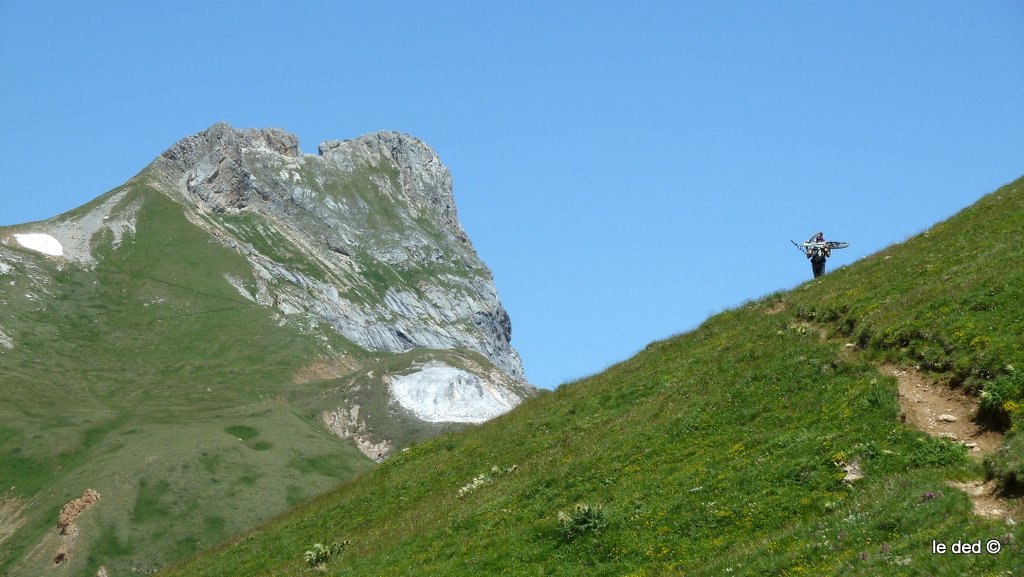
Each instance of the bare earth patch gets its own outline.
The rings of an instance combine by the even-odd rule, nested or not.
[[[321,420],[328,429],[342,439],[351,439],[363,454],[377,462],[382,462],[394,449],[392,442],[386,439],[375,439],[368,429],[365,419],[360,419],[360,405],[355,405],[348,409],[341,407],[334,411],[324,411],[321,415]]]
[[[979,427],[972,419],[978,409],[978,400],[942,384],[929,380],[915,369],[885,365],[879,368],[884,374],[895,377],[898,383],[901,418],[908,424],[934,437],[947,438],[962,443],[970,449],[970,454],[977,459],[994,452],[1002,445],[1003,434]],[[1011,521],[1009,502],[1000,495],[995,481],[974,480],[966,482],[949,481],[947,484],[968,494],[973,504],[974,513],[980,517]]]
[[[972,420],[977,411],[978,400],[941,384],[928,379],[915,369],[885,365],[879,368],[885,374],[896,378],[899,385],[899,399],[902,419],[908,424],[935,437],[947,438],[965,444],[970,450],[972,456],[980,457],[994,452],[1001,446],[1003,438],[1000,433],[980,427]]]
[[[340,358],[332,360],[321,359],[314,362],[301,368],[293,375],[292,379],[294,384],[303,384],[315,381],[338,378],[349,373],[355,368],[356,364],[352,361],[346,358]]]
[[[972,501],[974,513],[979,516],[991,519],[997,519],[1010,520],[1007,500],[998,495],[998,489],[994,480],[987,481],[976,480],[967,482],[948,481],[950,486],[963,491],[969,495]]]
[[[24,524],[25,520],[23,513],[25,509],[25,501],[14,496],[9,498],[0,498],[0,545]]]

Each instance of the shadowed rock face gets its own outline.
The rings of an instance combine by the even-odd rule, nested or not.
[[[417,139],[397,132],[380,132],[345,141],[329,141],[319,145],[319,156],[300,154],[296,137],[279,129],[237,130],[223,123],[176,143],[151,165],[194,216],[194,221],[247,256],[261,284],[248,298],[277,307],[290,318],[326,323],[357,344],[371,350],[399,352],[418,347],[436,349],[466,348],[478,352],[515,379],[524,379],[520,358],[510,344],[511,323],[497,296],[491,273],[478,257],[459,222],[452,193],[452,176],[433,150]],[[260,248],[269,237],[284,245],[277,251],[302,255],[309,267],[281,261]]]

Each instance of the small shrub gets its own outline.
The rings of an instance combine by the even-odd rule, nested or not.
[[[347,539],[343,541],[333,541],[330,545],[326,546],[320,543],[316,543],[308,550],[304,554],[304,559],[309,567],[320,570],[324,570],[327,562],[334,556],[339,554],[350,544]]]
[[[879,383],[873,378],[861,401],[869,408],[881,408],[889,410],[893,414],[898,413],[899,402],[897,392],[895,388],[884,383]]]
[[[558,512],[558,520],[561,536],[567,542],[571,542],[577,537],[587,533],[598,533],[608,526],[607,514],[601,505],[592,505],[577,503],[570,513]]]
[[[909,456],[910,463],[915,466],[942,466],[965,462],[967,458],[967,450],[965,446],[947,439],[920,438],[918,444]]]
[[[1024,487],[1024,436],[1018,430],[1007,435],[1004,445],[999,451],[985,458],[984,465],[988,476],[996,479],[998,484],[1003,491],[1019,494]]]
[[[1007,428],[1011,423],[1012,413],[1024,396],[1024,372],[1018,371],[1011,371],[1010,373],[989,381],[984,385],[979,405],[979,415],[983,418],[1002,428]]]

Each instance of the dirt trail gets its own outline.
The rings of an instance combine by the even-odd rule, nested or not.
[[[979,426],[972,420],[978,409],[978,399],[964,394],[943,384],[931,381],[915,369],[884,365],[879,368],[882,373],[897,378],[902,421],[934,437],[946,438],[963,443],[970,451],[972,457],[979,459],[998,450],[1004,440],[1002,434]],[[975,514],[985,518],[1011,521],[1008,501],[1000,495],[995,481],[976,480],[967,482],[949,481],[947,485],[965,492],[970,496]]]
[[[969,495],[973,504],[974,513],[979,516],[991,519],[1002,519],[1009,522],[1013,521],[1009,509],[1008,501],[999,494],[995,481],[987,481],[976,480],[967,482],[960,482],[950,481],[946,483],[950,486],[963,491]]]
[[[1002,444],[1002,437],[1000,433],[982,428],[972,421],[977,411],[978,400],[941,384],[930,381],[916,369],[882,365],[880,371],[897,379],[902,421],[934,437],[946,438],[961,442],[970,449],[972,456],[979,457],[995,452]]]
[[[972,457],[979,460],[999,449],[1003,442],[1003,434],[979,426],[973,420],[978,408],[978,399],[927,378],[917,369],[892,365],[882,365],[877,368],[884,374],[894,377],[898,382],[900,417],[903,422],[934,437],[945,438],[963,443],[968,449]],[[948,481],[948,485],[969,494],[976,514],[989,519],[1002,519],[1012,523],[1009,503],[1000,493],[994,480],[986,481],[976,480],[967,482]],[[791,323],[789,329],[804,332],[816,332],[820,341],[831,341],[824,327],[805,320],[798,320]],[[857,345],[847,342],[839,351],[840,358],[849,361],[857,356]],[[763,309],[765,314],[778,314],[786,309],[784,302],[777,302]],[[1019,518],[1024,511],[1014,510],[1012,515]]]

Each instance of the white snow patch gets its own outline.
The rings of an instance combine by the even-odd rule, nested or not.
[[[519,404],[520,400],[514,393],[497,387],[474,374],[439,362],[432,362],[425,365],[416,373],[393,377],[390,384],[391,393],[401,406],[424,421],[437,422],[479,423],[503,414]]]
[[[0,274],[7,274],[11,272],[12,268],[11,266],[6,263],[2,261],[0,261]]]
[[[12,339],[1,330],[0,331],[0,347],[11,349],[14,347],[14,343]]]
[[[53,256],[63,256],[63,247],[59,241],[51,235],[43,233],[27,233],[25,234],[13,234],[15,240],[24,247],[34,251]]]

